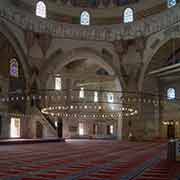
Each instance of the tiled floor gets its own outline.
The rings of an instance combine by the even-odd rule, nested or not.
[[[166,144],[160,143],[143,143],[118,141],[86,140],[71,140],[66,142],[54,143],[19,145],[0,146],[0,179],[5,180],[78,180],[108,180],[133,179],[142,180],[146,179],[157,180],[163,180],[172,179],[176,172],[175,168],[172,169],[173,166],[177,168],[178,164],[167,162],[166,159]]]

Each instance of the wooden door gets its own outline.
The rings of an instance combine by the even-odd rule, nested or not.
[[[170,140],[170,138],[175,138],[175,125],[173,124],[171,124],[167,126],[167,136]]]
[[[62,120],[59,120],[58,123],[57,132],[58,130],[58,137],[61,138],[62,138],[63,134],[63,125]]]
[[[43,136],[43,126],[38,120],[36,123],[36,137],[38,138],[42,138]]]
[[[110,129],[110,125],[107,125],[107,135],[111,135]]]

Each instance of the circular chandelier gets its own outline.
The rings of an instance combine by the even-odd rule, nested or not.
[[[61,90],[39,90],[33,93],[12,92],[0,97],[0,102],[5,104],[21,102],[27,103],[31,103],[35,104],[41,112],[45,115],[56,117],[69,118],[100,119],[111,119],[118,118],[123,116],[128,117],[132,117],[138,115],[140,110],[140,105],[145,104],[150,104],[157,107],[161,103],[168,103],[164,99],[160,101],[160,97],[157,95],[120,91],[108,91],[88,90],[84,90],[84,96],[80,98],[80,90],[74,89],[63,89]],[[98,99],[94,100],[95,91],[98,95]],[[110,101],[108,99],[108,95],[112,95]]]
[[[123,114],[124,112],[125,116],[132,116],[138,114],[138,110],[128,107],[120,107],[120,108],[115,110],[113,109],[109,110],[105,105],[95,105],[91,104],[87,105],[78,105],[56,106],[52,106],[40,109],[43,114],[54,116],[68,117],[79,118],[79,117],[84,118],[117,118],[122,116],[122,112]]]

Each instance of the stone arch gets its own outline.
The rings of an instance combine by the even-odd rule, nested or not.
[[[41,78],[42,78],[41,81],[43,83],[42,87],[44,88],[48,88],[47,87],[48,82],[52,75],[58,73],[60,69],[61,69],[66,65],[79,59],[86,59],[88,58],[95,62],[97,64],[98,64],[108,72],[108,74],[118,77],[115,79],[115,83],[117,91],[121,91],[123,88],[124,87],[122,83],[119,78],[119,72],[117,72],[117,68],[113,66],[113,63],[110,58],[110,61],[102,56],[102,54],[94,49],[92,48],[82,47],[80,48],[76,48],[72,49],[69,51],[65,52],[65,53],[60,50],[55,51],[47,60],[45,64],[42,68],[41,73],[42,71]],[[117,118],[117,137],[118,139],[122,139],[122,128],[123,124],[122,121],[123,121],[121,117]]]
[[[159,42],[155,48],[156,49],[153,49],[149,51],[146,52],[148,53],[144,53],[144,57],[145,57],[143,61],[144,63],[144,65],[140,73],[140,79],[139,77],[138,87],[139,91],[142,91],[143,87],[143,85],[145,74],[148,68],[150,63],[152,60],[154,56],[163,45],[164,45],[170,40],[174,38],[180,38],[180,33],[179,35],[166,37]]]
[[[100,53],[93,49],[91,48],[84,47],[80,48],[76,48],[69,51],[65,53],[62,52],[62,50],[58,50],[49,57],[47,62],[43,68],[41,72],[43,72],[41,75],[41,79],[45,80],[49,79],[49,74],[54,73],[54,74],[60,69],[66,65],[70,63],[79,59],[89,58],[94,59],[94,62],[102,66],[103,68],[107,70],[110,75],[117,75],[118,77],[118,73],[111,63],[104,59]],[[124,86],[123,80],[118,78],[120,87],[123,88]]]
[[[4,22],[1,21],[0,30],[1,33],[5,36],[12,46],[17,54],[18,57],[22,66],[24,74],[26,80],[29,79],[30,75],[30,67],[28,63],[27,58],[21,45],[17,38]]]

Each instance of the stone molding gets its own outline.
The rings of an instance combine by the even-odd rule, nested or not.
[[[13,6],[5,7],[0,7],[0,19],[4,21],[9,21],[14,24],[25,30],[41,33],[45,33],[49,34],[53,37],[72,39],[83,40],[107,41],[111,42],[116,40],[125,39],[133,39],[139,37],[145,37],[152,34],[171,27],[175,24],[179,23],[180,19],[180,6],[179,4],[175,7],[170,9],[160,14],[145,18],[144,20],[139,21],[129,24],[120,24],[103,26],[99,26],[93,25],[88,27],[84,27],[79,25],[60,23],[56,22],[57,21],[49,20],[45,19],[28,14],[17,9]]]

